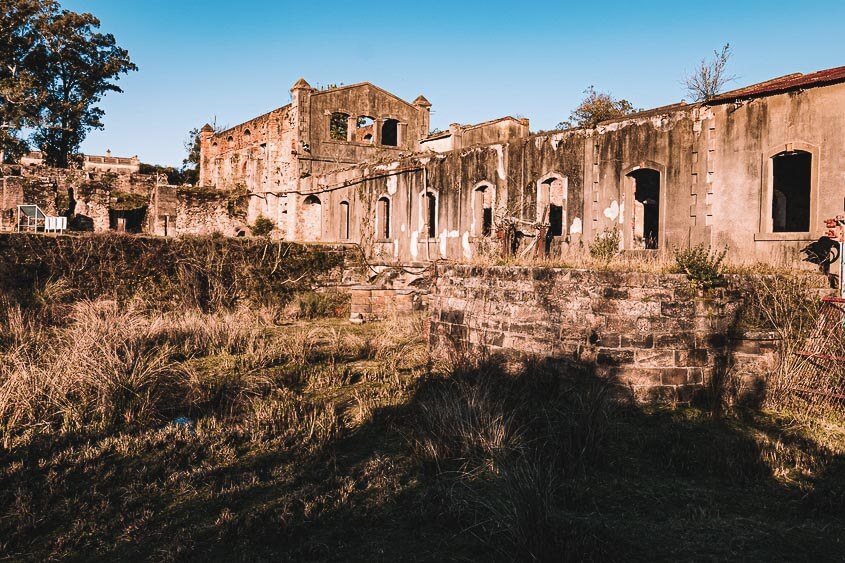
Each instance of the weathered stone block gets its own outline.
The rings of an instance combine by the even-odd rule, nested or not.
[[[637,350],[635,356],[636,365],[662,367],[673,367],[677,364],[675,363],[676,351],[669,349],[647,349],[643,350]]]
[[[631,350],[624,350],[604,348],[600,348],[598,351],[596,360],[599,365],[617,365],[630,364],[634,362],[634,352]]]
[[[694,334],[689,332],[678,332],[680,333],[660,334],[654,336],[654,348],[663,348],[682,349],[695,347],[696,339]]]
[[[673,317],[692,317],[695,313],[696,308],[694,303],[689,301],[666,301],[660,303],[660,313],[662,316]]]
[[[670,385],[674,386],[679,385],[683,385],[688,383],[688,370],[685,368],[669,368],[660,370],[661,382],[664,385]]]
[[[645,334],[639,333],[625,333],[620,335],[620,342],[619,346],[623,348],[652,348],[654,345],[654,335],[649,333]]]
[[[686,350],[677,350],[674,352],[676,365],[686,367],[700,367],[708,365],[710,357],[707,349],[688,349]]]

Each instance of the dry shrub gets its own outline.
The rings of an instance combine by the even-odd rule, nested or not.
[[[779,337],[779,364],[773,373],[768,374],[766,389],[766,401],[769,406],[778,407],[788,406],[794,396],[792,376],[796,366],[796,353],[801,351],[818,318],[818,297],[812,289],[815,276],[805,274],[793,273],[791,274],[752,274],[747,276],[747,300],[740,315],[739,324],[740,328],[772,331]]]
[[[177,399],[181,373],[178,365],[171,360],[172,348],[155,344],[148,339],[148,321],[132,310],[121,311],[114,302],[85,302],[74,305],[68,327],[53,334],[47,347],[34,353],[20,353],[4,362],[0,372],[0,422],[7,436],[30,426],[45,425],[71,429],[89,425],[101,428],[122,423],[144,423],[162,418]]]

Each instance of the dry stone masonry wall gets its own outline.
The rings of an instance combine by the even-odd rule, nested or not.
[[[728,348],[727,335],[734,322],[739,301],[738,293],[717,289],[703,296],[693,288],[684,276],[549,268],[455,266],[440,267],[435,280],[431,300],[431,343],[436,350],[448,351],[453,345],[479,347],[495,353],[535,355],[565,359],[594,369],[599,376],[612,377],[629,388],[638,400],[686,401],[724,364]]]

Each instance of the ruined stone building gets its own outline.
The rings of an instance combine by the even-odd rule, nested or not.
[[[593,238],[607,228],[621,228],[624,249],[662,249],[701,242],[729,247],[748,259],[771,259],[793,255],[796,249],[821,235],[823,218],[843,212],[845,172],[845,66],[805,75],[794,74],[725,93],[705,103],[670,105],[601,123],[595,129],[529,134],[527,120],[508,117],[476,125],[451,125],[448,131],[428,134],[430,104],[422,95],[410,104],[368,83],[317,91],[301,80],[292,87],[292,103],[218,134],[206,127],[202,141],[201,184],[223,190],[244,189],[250,194],[249,221],[261,214],[273,219],[285,239],[359,242],[377,256],[398,260],[468,259],[507,222],[517,223],[530,237],[533,226],[545,225],[552,250]]]
[[[623,249],[663,250],[701,242],[730,248],[733,259],[783,260],[795,258],[796,250],[823,233],[823,219],[842,212],[845,193],[845,66],[804,75],[789,75],[722,94],[705,103],[669,105],[601,123],[595,128],[531,134],[527,120],[507,117],[473,125],[452,124],[447,131],[430,132],[430,103],[422,95],[409,103],[369,83],[316,90],[302,79],[293,85],[289,104],[217,134],[209,125],[202,129],[199,186],[169,186],[160,178],[109,172],[93,161],[83,170],[57,176],[34,165],[0,169],[4,217],[18,203],[38,202],[61,212],[70,198],[88,215],[95,231],[115,227],[114,215],[131,199],[137,202],[131,230],[163,235],[218,232],[230,236],[241,233],[261,215],[276,224],[276,236],[291,240],[359,243],[369,255],[387,260],[469,259],[489,247],[508,228],[523,236],[522,249],[531,244],[553,254],[588,241],[609,229],[620,229]]]

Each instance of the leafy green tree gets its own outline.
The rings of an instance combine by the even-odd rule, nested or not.
[[[47,164],[64,168],[91,129],[102,129],[103,110],[97,105],[106,93],[122,91],[115,83],[121,75],[138,69],[130,60],[127,50],[118,47],[112,34],[99,33],[100,22],[94,15],[63,10],[55,0],[4,0],[0,6],[0,118],[3,126],[0,130],[0,149],[21,151],[25,146],[19,132],[28,128],[33,129],[32,140],[44,151]]]
[[[591,85],[584,91],[585,97],[576,109],[570,114],[569,119],[558,124],[557,129],[578,128],[592,128],[602,121],[618,118],[639,111],[628,101],[624,99],[617,100],[607,93],[599,92]]]
[[[38,123],[33,138],[44,153],[46,162],[52,166],[67,167],[69,156],[77,152],[88,131],[103,128],[102,118],[105,112],[97,105],[107,92],[123,92],[115,83],[121,75],[137,69],[126,50],[118,46],[113,35],[99,33],[100,21],[90,13],[80,14],[66,10],[58,11],[58,4],[50,4],[51,9],[41,13],[36,22],[41,38],[35,54],[37,62],[34,71],[39,89],[43,88],[43,99],[39,106]]]
[[[20,131],[25,127],[33,125],[40,92],[33,70],[36,62],[35,53],[40,37],[36,24],[37,17],[48,3],[37,0],[9,0],[4,2],[0,8],[0,154],[4,154],[7,158],[15,158],[28,149],[25,139],[20,139]]]

